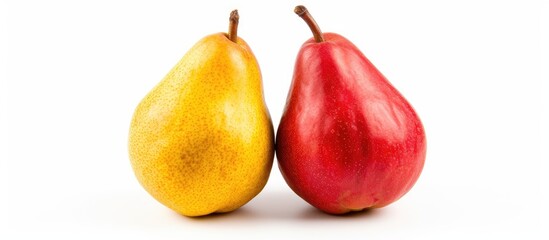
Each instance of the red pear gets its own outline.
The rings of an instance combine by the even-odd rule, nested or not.
[[[286,105],[278,130],[276,151],[279,167],[284,178],[293,191],[310,204],[328,213],[337,214],[385,206],[397,200],[410,190],[420,176],[426,156],[426,141],[424,128],[418,116],[410,104],[364,55],[355,45],[345,38],[335,33],[322,33],[305,7],[297,6],[294,11],[310,26],[314,36],[303,44],[297,56],[292,83],[289,92]]]

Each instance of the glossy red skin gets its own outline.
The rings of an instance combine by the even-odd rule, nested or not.
[[[426,142],[424,128],[417,114],[407,101],[351,42],[339,35],[332,33],[323,33],[325,42],[317,43],[311,38],[303,44],[297,58],[293,79],[286,105],[277,133],[277,145],[276,152],[280,169],[284,178],[293,191],[312,205],[328,213],[339,214],[371,208],[383,207],[395,201],[408,192],[417,180],[423,167],[426,154]]]

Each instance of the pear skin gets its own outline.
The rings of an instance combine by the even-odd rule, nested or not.
[[[422,171],[426,157],[427,142],[423,124],[412,106],[404,97],[353,43],[339,34],[322,32],[306,8],[300,5],[295,8],[295,13],[305,21],[313,33],[313,37],[303,44],[297,56],[292,83],[288,94],[286,106],[278,127],[276,142],[276,150],[278,166],[288,186],[299,196],[313,206],[329,214],[342,214],[387,206],[401,198],[414,186]]]
[[[274,133],[271,119],[264,100],[261,75],[257,60],[246,42],[237,36],[235,32],[213,34],[205,37],[195,44],[152,91],[141,101],[135,110],[131,123],[129,137],[129,153],[132,166],[137,179],[147,192],[164,205],[185,216],[199,216],[217,212],[230,212],[244,205],[259,193],[266,184],[272,166],[274,154]]]

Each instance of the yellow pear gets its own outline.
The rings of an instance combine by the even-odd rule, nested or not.
[[[213,34],[205,37],[195,44],[164,78],[140,103],[135,110],[129,131],[129,155],[134,172],[138,180],[148,193],[164,205],[185,216],[199,216],[217,212],[229,212],[241,207],[258,194],[266,184],[272,166],[274,154],[274,135],[272,122],[264,101],[260,69],[256,59],[247,43],[237,36],[238,14],[236,10],[231,13],[229,32]]]

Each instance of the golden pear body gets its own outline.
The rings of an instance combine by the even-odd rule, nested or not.
[[[194,45],[153,90],[140,102],[135,111],[131,122],[129,138],[129,155],[134,172],[141,185],[158,201],[182,215],[191,216],[199,216],[217,212],[228,212],[237,209],[255,197],[265,186],[271,170],[274,154],[274,133],[270,116],[264,101],[260,70],[254,55],[248,45],[240,37],[233,43],[224,32],[207,36]]]

